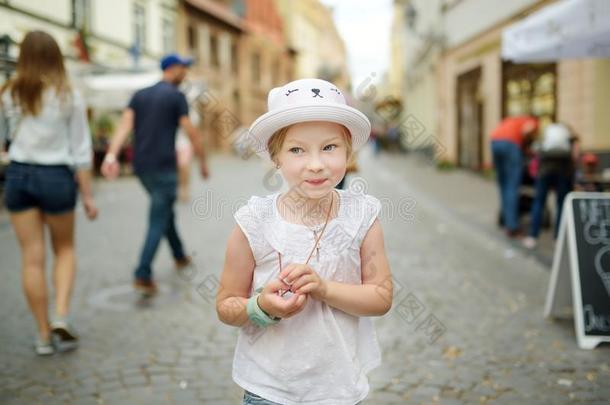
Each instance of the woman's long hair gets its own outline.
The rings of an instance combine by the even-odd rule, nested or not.
[[[57,43],[52,36],[42,31],[30,31],[25,36],[20,46],[20,52],[17,62],[15,77],[7,83],[2,90],[9,89],[12,98],[19,106],[23,115],[38,115],[41,109],[43,91],[50,87],[54,87],[61,96],[67,94],[70,88],[63,61],[63,56]]]

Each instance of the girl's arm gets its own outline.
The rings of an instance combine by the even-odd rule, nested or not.
[[[71,116],[68,123],[69,127],[69,137],[70,149],[76,170],[76,179],[78,183],[80,192],[87,217],[91,220],[95,219],[98,213],[97,207],[93,198],[91,173],[92,159],[92,146],[91,137],[86,112],[86,106],[83,98],[78,92],[74,92],[73,97],[74,97]]]
[[[391,308],[393,295],[393,284],[388,262],[385,251],[382,228],[380,222],[376,219],[366,234],[360,250],[362,273],[362,285],[348,284],[326,280],[322,300],[329,305],[355,316],[380,316],[388,312]]]
[[[237,226],[235,226],[229,237],[225,258],[225,262],[216,299],[216,308],[219,319],[226,324],[234,326],[243,326],[249,319],[247,314],[246,307],[251,285],[255,265],[255,261],[247,239],[241,229]]]

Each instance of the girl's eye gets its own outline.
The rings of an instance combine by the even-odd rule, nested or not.
[[[329,144],[331,145],[327,145],[322,149],[325,151],[331,151],[335,149],[336,147],[337,149],[337,145],[333,144]]]
[[[294,148],[290,148],[289,151],[290,152],[294,154],[298,154],[302,152],[303,150],[302,148],[298,147],[292,147]]]

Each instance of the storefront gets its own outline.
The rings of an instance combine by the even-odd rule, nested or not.
[[[541,3],[483,32],[473,35],[470,39],[448,49],[443,53],[437,70],[439,87],[438,95],[439,116],[437,132],[446,152],[445,159],[461,167],[477,170],[491,167],[491,158],[489,136],[495,126],[506,116],[529,114],[540,117],[542,128],[550,122],[557,121],[569,124],[579,136],[582,150],[597,153],[603,163],[610,150],[610,117],[605,106],[607,97],[610,92],[610,59],[593,58],[527,62],[520,60],[515,63],[503,57],[503,30],[523,20],[528,13],[532,14],[554,3],[550,1]]]

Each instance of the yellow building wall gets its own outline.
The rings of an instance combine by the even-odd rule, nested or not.
[[[581,149],[595,151],[610,151],[610,116],[607,102],[610,91],[610,60],[572,60],[558,63],[558,120],[571,125],[580,137]]]
[[[610,60],[605,60],[597,60],[594,64],[595,86],[594,107],[595,125],[592,138],[590,141],[590,147],[594,150],[601,150],[610,151],[610,111],[608,103],[610,95]]]

